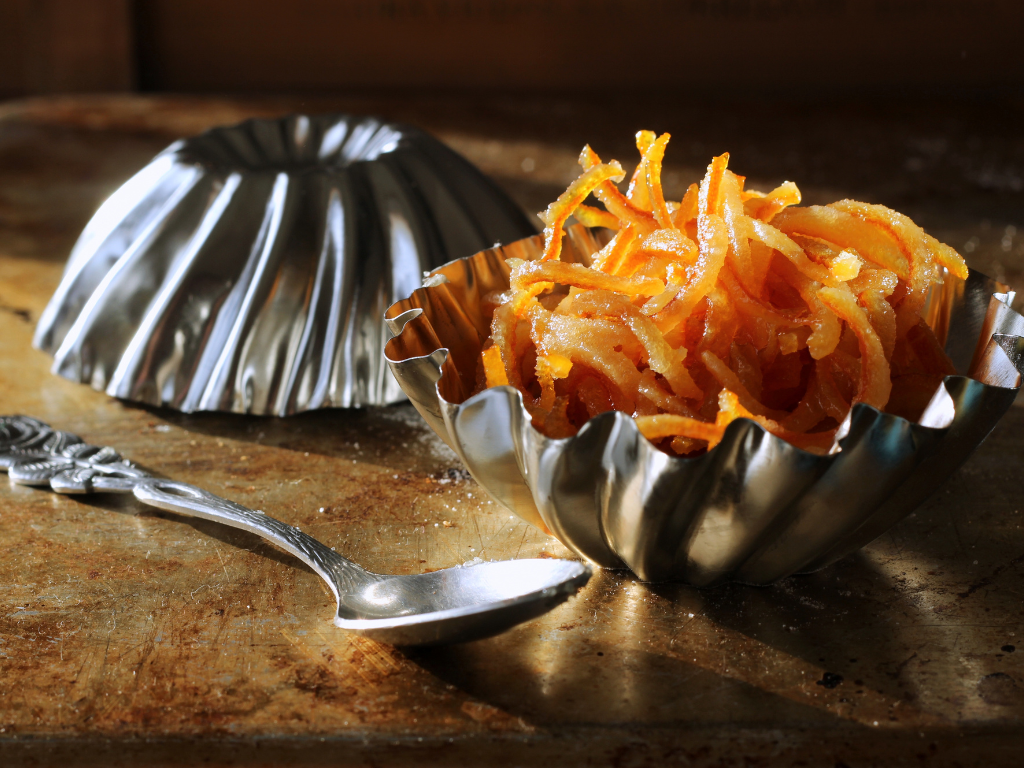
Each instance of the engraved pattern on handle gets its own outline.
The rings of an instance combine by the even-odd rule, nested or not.
[[[50,485],[54,490],[62,493],[119,492],[130,492],[136,483],[150,475],[126,460],[112,448],[86,444],[76,435],[54,429],[42,422],[26,416],[0,416],[0,469],[7,470],[12,480],[18,484],[34,486]]]
[[[339,601],[358,584],[363,583],[376,576],[346,559],[312,537],[296,528],[258,511],[252,510],[189,484],[154,478],[147,478],[139,482],[133,489],[135,497],[145,503],[158,508],[218,522],[253,533],[271,542],[305,562],[328,583]]]

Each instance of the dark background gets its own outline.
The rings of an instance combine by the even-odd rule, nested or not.
[[[1024,9],[1014,0],[329,0],[0,0],[0,97],[98,91],[336,94],[356,90],[498,91],[540,93],[587,93],[628,98],[626,90],[676,99],[686,95],[780,94],[818,98],[920,96],[989,97],[1019,92],[1024,80],[1020,41]]]

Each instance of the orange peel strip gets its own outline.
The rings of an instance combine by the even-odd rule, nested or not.
[[[873,327],[881,342],[886,359],[891,360],[893,355],[897,336],[897,329],[896,314],[882,293],[878,291],[866,291],[859,296],[860,302],[864,308]]]
[[[699,254],[698,246],[680,230],[666,228],[657,230],[643,239],[640,245],[640,249],[647,252],[656,252],[673,256],[678,262],[689,264],[695,263]]]
[[[735,393],[723,389],[719,396],[719,410],[714,424],[683,416],[668,414],[636,417],[635,421],[642,434],[650,440],[655,441],[677,436],[706,441],[710,450],[720,443],[728,426],[738,418],[748,418],[758,423],[768,431],[790,442],[798,442],[800,447],[819,453],[828,450],[832,443],[832,437],[828,434],[803,435],[790,432],[773,420],[755,415],[743,407]]]
[[[890,368],[881,343],[863,308],[859,306],[853,294],[847,290],[836,288],[822,288],[818,293],[820,300],[850,326],[858,338],[861,356],[860,382],[855,400],[872,406],[879,409],[883,409],[888,400],[891,389]]]
[[[613,238],[595,257],[593,263],[593,269],[614,275],[618,274],[620,265],[632,252],[639,236],[638,229],[631,223],[626,223]]]
[[[800,272],[792,263],[782,262],[781,275],[791,286],[797,290],[809,309],[809,314],[803,322],[813,330],[807,341],[807,346],[812,358],[816,360],[825,357],[834,351],[841,338],[842,326],[837,316],[819,300],[818,294],[821,285]]]
[[[924,237],[924,231],[906,216],[884,206],[849,200],[843,200],[832,204],[828,207],[848,213],[888,233],[899,245],[909,263],[908,294],[902,299],[913,307],[913,313],[903,312],[904,316],[911,320],[920,315],[930,285],[934,282],[936,267],[933,256],[929,249]]]
[[[698,203],[698,219],[720,213],[721,197],[721,187],[723,178],[727,169],[729,154],[724,152],[722,155],[714,157],[699,188]]]
[[[528,312],[530,305],[535,304],[537,296],[554,288],[555,282],[546,281],[538,281],[521,290],[514,290],[510,305],[513,309],[516,317],[522,317]]]
[[[545,249],[541,259],[545,261],[559,258],[564,224],[577,207],[601,184],[608,181],[621,181],[624,177],[624,173],[617,160],[607,164],[598,164],[586,171],[571,184],[540,216],[545,225],[544,231]]]
[[[741,182],[733,172],[725,172],[722,182],[723,202],[723,216],[728,227],[731,249],[728,257],[735,273],[748,292],[756,292],[764,280],[764,272],[754,266],[749,240],[749,219],[744,212]],[[770,263],[770,257],[764,261]]]
[[[802,199],[801,193],[795,183],[787,181],[766,194],[750,191],[744,193],[744,210],[747,215],[769,224],[775,216],[787,207],[799,205]]]
[[[672,300],[662,306],[661,302],[644,307],[645,314],[652,314],[660,330],[664,333],[671,331],[690,314],[695,306],[713,289],[726,258],[729,248],[729,238],[727,224],[719,215],[722,179],[727,169],[729,155],[725,153],[713,159],[700,185],[698,200],[698,222],[697,229],[699,254],[687,281]]]
[[[909,278],[909,262],[891,236],[868,223],[848,213],[824,206],[811,206],[802,208],[789,208],[779,213],[773,220],[773,226],[786,234],[794,233],[807,235],[835,243],[844,248],[853,248],[864,258],[894,272],[904,280]]]
[[[711,351],[707,350],[701,353],[701,359],[710,373],[726,391],[733,393],[741,405],[752,414],[774,419],[785,418],[788,414],[768,408],[758,401],[743,384],[738,375]]]
[[[495,345],[487,348],[481,353],[485,377],[486,387],[507,386],[509,382],[504,363],[502,359],[499,347]]]
[[[667,144],[670,139],[670,134],[665,133],[652,142],[644,156],[643,163],[648,197],[652,211],[659,226],[664,229],[674,227],[674,222],[665,201],[661,178],[663,158]]]
[[[619,219],[614,215],[608,211],[581,204],[576,209],[573,215],[582,225],[592,228],[601,227],[613,230],[619,230],[621,225]]]
[[[603,314],[615,316],[628,326],[645,350],[650,367],[667,380],[676,396],[684,398],[701,399],[704,393],[695,383],[682,362],[687,350],[673,350],[650,318],[642,314],[626,297],[602,292],[589,292],[575,297],[571,308],[580,315]]]
[[[663,333],[669,332],[686,319],[697,305],[713,288],[726,259],[729,246],[728,230],[723,219],[716,215],[702,216],[698,225],[699,255],[687,281],[670,301],[661,308],[655,309],[659,304],[643,307],[644,314],[653,314],[656,323]]]
[[[799,270],[810,278],[823,284],[830,285],[836,283],[827,268],[810,260],[802,248],[786,234],[774,226],[756,219],[747,218],[746,221],[750,229],[750,237],[755,240],[781,253],[795,265]]]
[[[629,222],[633,224],[646,234],[657,228],[657,224],[652,214],[639,208],[623,194],[612,181],[608,180],[601,183],[593,192],[599,201],[604,204],[607,210],[624,222]],[[579,164],[586,170],[590,170],[602,164],[600,158],[588,145],[583,148],[579,158]]]
[[[792,432],[803,433],[814,427],[824,419],[826,415],[819,392],[816,371],[812,371],[806,392],[794,410],[780,421],[783,428]]]
[[[684,403],[682,399],[668,392],[657,380],[657,374],[649,368],[642,372],[639,392],[658,408],[669,413],[695,418],[695,413]]]
[[[632,176],[625,196],[638,208],[651,212],[650,197],[648,193],[646,166],[646,154],[657,137],[653,131],[641,130],[635,136],[637,148],[641,156],[641,160]]]
[[[955,249],[939,241],[925,232],[924,237],[933,254],[936,263],[945,268],[957,278],[965,281],[968,277],[968,268],[964,259]]]
[[[688,188],[678,208],[673,216],[673,223],[675,227],[681,229],[689,222],[697,218],[698,212],[699,184],[691,184]]]
[[[522,390],[522,382],[516,352],[516,332],[517,318],[511,302],[498,306],[493,315],[491,327],[491,337],[494,343],[493,349],[499,350],[499,359],[504,363],[507,382],[518,389]]]
[[[514,266],[510,275],[512,287],[517,290],[526,290],[539,283],[554,283],[572,286],[583,289],[616,291],[621,293],[646,296],[653,296],[662,292],[665,288],[664,282],[658,279],[646,278],[633,280],[605,273],[579,264],[557,261],[521,261]]]
[[[816,361],[815,377],[819,400],[826,414],[837,422],[842,422],[850,408],[850,403],[842,396],[833,378],[829,363],[825,360]]]
[[[721,441],[725,429],[716,424],[701,421],[697,419],[674,414],[660,414],[648,416],[639,416],[635,418],[637,425],[644,436],[653,442],[669,437],[679,436],[708,442],[709,449]]]

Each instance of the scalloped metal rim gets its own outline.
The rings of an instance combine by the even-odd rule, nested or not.
[[[630,416],[613,411],[591,419],[574,437],[548,438],[533,427],[519,392],[511,387],[492,388],[455,403],[442,394],[456,368],[448,345],[404,357],[398,352],[406,332],[430,321],[430,306],[448,307],[437,295],[456,273],[482,283],[474,269],[507,249],[493,249],[439,268],[423,287],[385,313],[395,338],[386,347],[385,356],[400,385],[429,424],[459,454],[474,477],[495,500],[600,566],[631,568],[642,580],[680,580],[703,586],[729,580],[765,584],[797,572],[814,571],[865,545],[911,511],[965,460],[1014,400],[1024,368],[1024,318],[1009,308],[1009,297],[998,293],[998,285],[975,273],[971,280],[992,285],[989,307],[946,307],[946,318],[951,316],[950,345],[960,344],[961,365],[990,383],[961,375],[947,377],[918,424],[860,403],[852,409],[837,451],[823,457],[800,449],[775,436],[752,420],[742,419],[729,426],[719,446],[697,458],[668,456],[644,438]],[[979,331],[988,343],[967,351],[958,334]],[[975,286],[974,293],[961,294],[962,304],[986,294]],[[528,250],[536,237],[512,245]],[[451,310],[472,314],[472,306]]]

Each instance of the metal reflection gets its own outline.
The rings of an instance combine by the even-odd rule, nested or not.
[[[870,542],[917,506],[961,465],[1014,401],[1024,369],[1024,318],[1012,310],[1004,287],[979,273],[933,294],[925,316],[946,334],[946,345],[961,375],[948,377],[917,424],[861,404],[854,406],[833,454],[821,457],[798,449],[747,419],[732,423],[717,448],[695,459],[667,456],[646,440],[628,415],[610,411],[591,420],[575,437],[555,440],[542,435],[533,426],[518,391],[506,386],[473,394],[479,350],[490,332],[486,294],[508,288],[507,258],[537,258],[543,245],[539,235],[438,268],[423,287],[391,307],[386,316],[394,337],[385,352],[395,377],[426,421],[457,452],[477,481],[500,503],[591,561],[606,567],[627,566],[644,581],[680,580],[701,586],[732,580],[764,585],[794,573],[817,570]],[[585,263],[602,242],[580,226],[569,229],[562,259]]]
[[[512,201],[467,161],[422,131],[373,119],[334,115],[296,116],[275,120],[252,120],[172,144],[109,198],[85,228],[70,257],[61,283],[40,319],[33,344],[54,355],[53,372],[122,398],[189,411],[217,410],[282,415],[323,407],[383,404],[405,399],[381,359],[386,336],[382,318],[387,306],[420,286],[425,271],[499,242],[511,242],[537,231]]]

